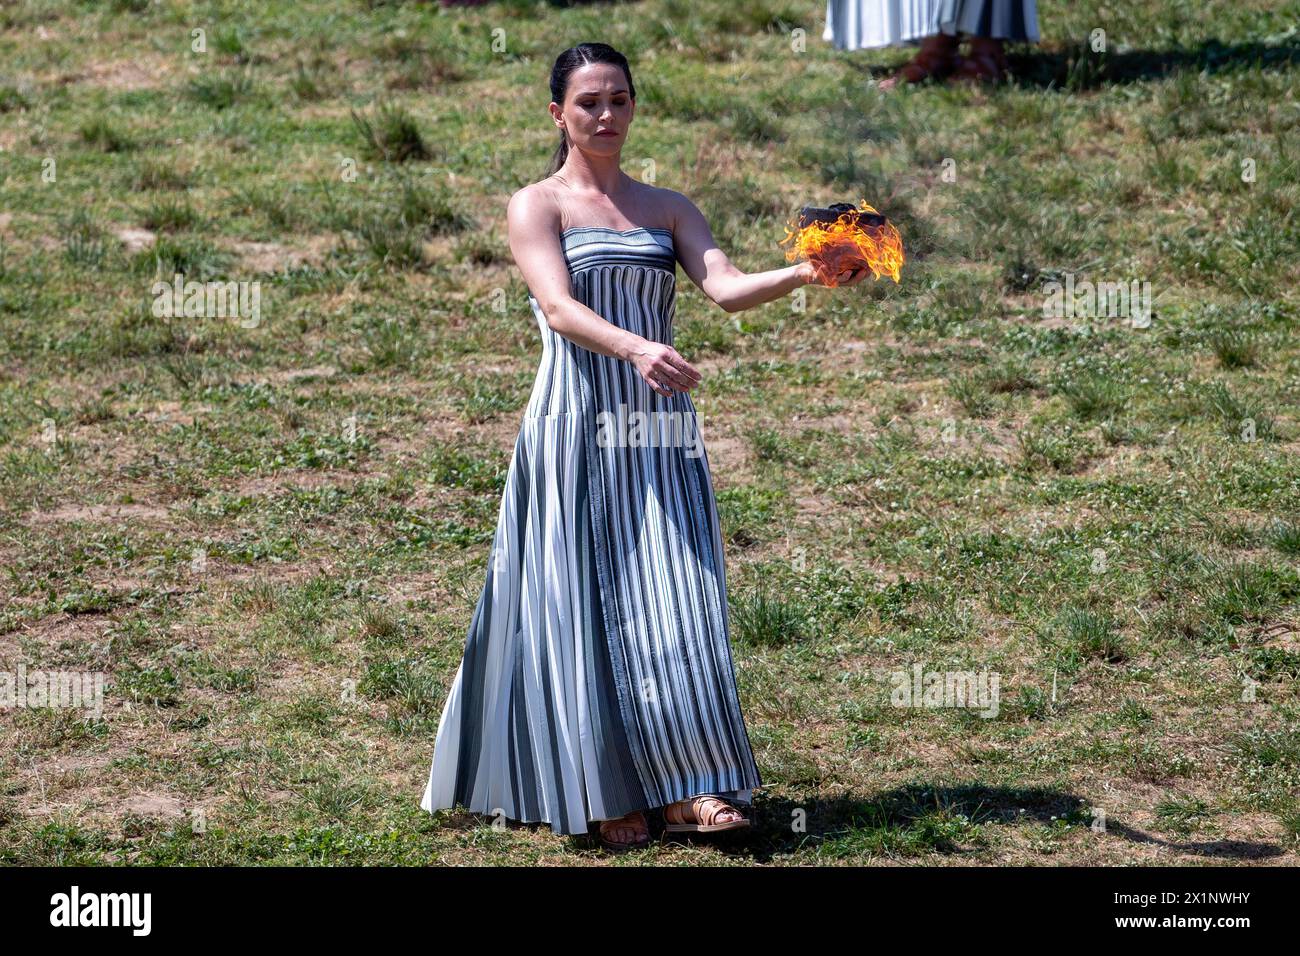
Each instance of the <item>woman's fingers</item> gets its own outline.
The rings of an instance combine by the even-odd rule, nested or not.
[[[683,391],[687,391],[695,385],[692,381],[670,364],[666,363],[654,369],[653,373],[655,378],[664,383],[675,387]]]
[[[666,358],[686,380],[690,383],[691,387],[697,386],[702,379],[701,374],[688,362],[678,353],[673,352],[666,355]]]
[[[674,350],[669,347],[651,363],[651,376],[663,384],[681,391],[689,391],[701,382],[701,374]]]
[[[702,378],[699,372],[670,346],[665,346],[646,363],[644,368],[637,366],[643,378],[651,388],[660,394],[670,396],[674,390],[686,392],[698,385]]]

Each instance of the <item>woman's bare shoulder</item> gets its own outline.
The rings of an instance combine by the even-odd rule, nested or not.
[[[647,207],[658,211],[658,216],[668,221],[662,225],[675,231],[678,225],[686,221],[688,213],[696,208],[685,195],[674,190],[649,184],[641,184],[646,189]]]
[[[641,182],[636,184],[641,193],[638,205],[643,209],[654,209],[646,219],[654,220],[650,224],[665,229],[671,229],[676,233],[677,225],[685,219],[685,212],[694,208],[687,197],[674,190],[666,189],[662,186],[655,186],[648,182]]]
[[[550,186],[544,180],[523,186],[510,196],[507,206],[507,223],[525,224],[531,227],[557,227],[560,220],[560,210]]]

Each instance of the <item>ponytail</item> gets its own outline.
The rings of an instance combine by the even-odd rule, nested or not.
[[[558,171],[563,165],[567,158],[568,148],[567,138],[565,133],[562,129],[560,132],[560,140],[553,154],[545,174],[544,178],[549,177]]]

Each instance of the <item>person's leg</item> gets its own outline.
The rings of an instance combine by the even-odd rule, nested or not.
[[[1004,47],[1006,42],[1038,42],[1039,34],[1035,0],[949,0],[951,6],[947,8],[945,26],[969,36],[969,51],[955,71],[957,78],[980,81],[997,81],[1005,78],[1008,68]]]

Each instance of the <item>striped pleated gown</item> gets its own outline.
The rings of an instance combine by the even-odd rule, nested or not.
[[[822,38],[839,49],[848,50],[916,43],[928,36],[943,33],[951,35],[963,34],[1019,42],[1039,42],[1039,28],[1035,0],[827,0],[827,19]]]
[[[730,648],[723,547],[707,455],[698,436],[694,405],[688,392],[662,396],[648,386],[631,363],[582,348],[550,329],[535,297],[528,295],[544,341],[541,363],[510,463],[485,584],[470,625],[464,655],[444,704],[422,808],[431,812],[459,804],[471,811],[526,822],[547,822],[557,834],[586,833],[589,821],[610,819],[707,792],[744,804],[761,783],[739,704]],[[672,344],[676,269],[672,232],[662,228],[574,227],[561,234],[574,297],[607,320],[651,340]],[[609,426],[637,419],[658,423],[638,431]]]

